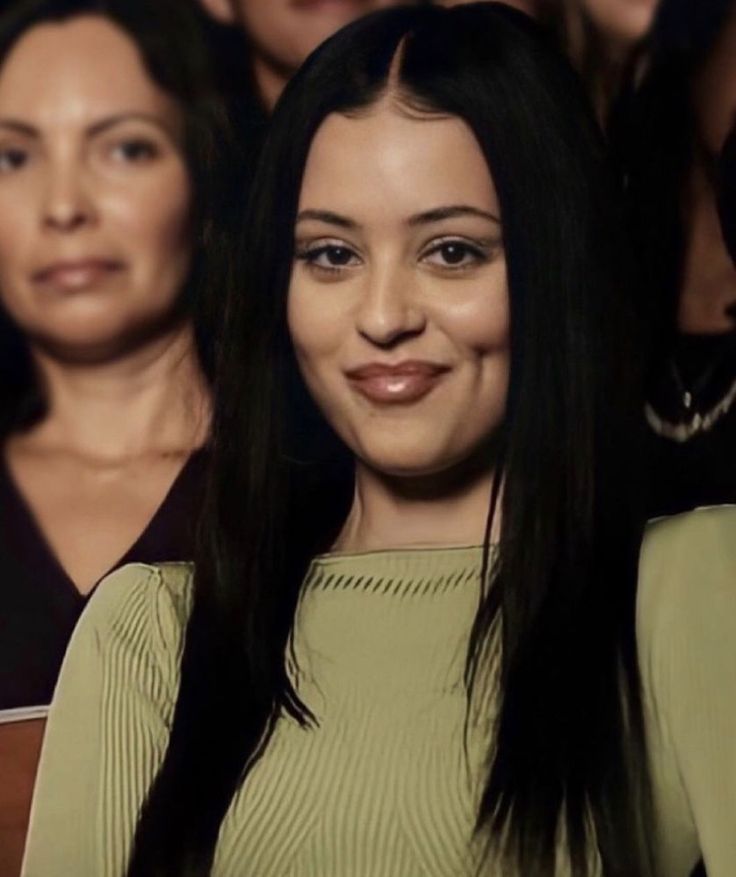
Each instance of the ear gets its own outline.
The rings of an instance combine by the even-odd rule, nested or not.
[[[232,6],[231,0],[199,0],[200,3],[207,13],[208,13],[216,20],[224,24],[233,24],[236,20],[235,12]]]

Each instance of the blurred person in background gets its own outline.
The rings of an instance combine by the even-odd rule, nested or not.
[[[502,0],[506,4],[519,9],[534,17],[553,31],[558,42],[584,80],[591,96],[599,119],[604,127],[608,127],[611,113],[617,101],[641,75],[645,56],[644,50],[661,0]],[[470,3],[476,0],[435,0],[438,4],[450,7]]]
[[[692,1],[689,11],[682,2],[678,11],[685,24],[663,49],[642,86],[632,122],[628,166],[633,225],[639,243],[642,286],[651,347],[649,398],[646,413],[650,433],[651,513],[666,514],[715,503],[736,502],[736,130],[736,5],[730,0]]]
[[[270,113],[287,82],[316,47],[342,27],[361,16],[381,8],[411,3],[411,0],[199,0],[206,11],[221,24],[238,27],[245,35],[248,47],[248,62],[251,81],[250,85],[264,110]],[[429,0],[413,0],[420,5]]]
[[[215,298],[209,266],[220,254],[230,136],[225,113],[211,85],[206,44],[193,17],[174,0],[17,0],[0,17],[0,529],[0,709],[48,703],[71,631],[97,582],[118,564],[132,560],[185,560],[193,555],[193,517],[200,503],[205,447],[209,430]]]

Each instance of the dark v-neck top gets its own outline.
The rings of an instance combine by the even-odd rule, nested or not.
[[[49,704],[63,657],[73,629],[94,588],[88,595],[82,595],[64,570],[48,543],[28,505],[15,484],[0,453],[0,641],[0,709]],[[192,560],[195,520],[203,495],[207,451],[198,450],[189,457],[153,517],[133,545],[107,572],[131,562],[151,563]]]

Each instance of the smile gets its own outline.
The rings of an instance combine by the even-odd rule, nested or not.
[[[346,372],[346,376],[355,390],[372,402],[386,404],[408,404],[418,401],[430,392],[450,370],[450,366],[424,361],[408,361],[392,365],[377,363],[371,363]]]

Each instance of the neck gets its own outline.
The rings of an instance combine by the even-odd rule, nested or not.
[[[47,449],[60,450],[82,456],[112,461],[154,453],[179,453],[192,450],[205,441],[209,430],[210,392],[199,363],[192,325],[183,324],[124,357],[105,364],[77,366],[60,362],[37,350],[31,351],[48,401],[48,413],[41,423],[19,439]]]
[[[269,114],[272,112],[291,75],[288,71],[278,67],[262,56],[256,54],[251,65],[257,93]]]
[[[483,544],[493,482],[493,470],[453,472],[448,475],[413,478],[392,477],[375,471],[358,462],[356,470],[356,484],[353,504],[343,529],[334,546],[335,550],[352,552],[414,547],[477,545]],[[494,518],[491,540],[496,541],[499,531],[499,513]]]

